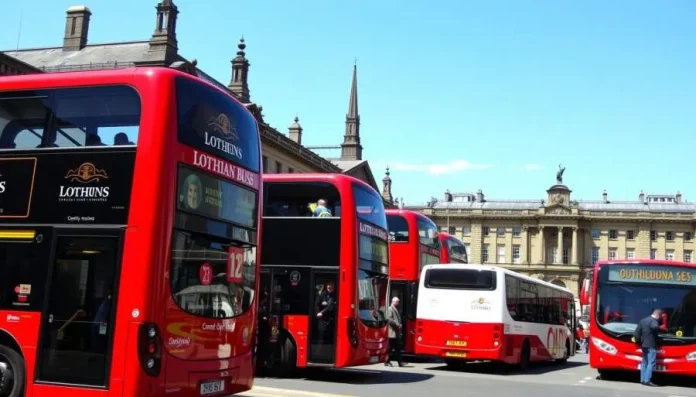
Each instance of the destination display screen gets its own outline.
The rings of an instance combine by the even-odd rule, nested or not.
[[[256,228],[257,218],[257,193],[222,179],[204,173],[179,163],[178,173],[177,204],[178,209],[210,218],[233,223],[249,228]]]
[[[666,284],[688,286],[696,286],[696,269],[673,266],[626,265],[617,266],[616,265],[608,267],[608,281],[613,282],[647,283],[652,284]]]

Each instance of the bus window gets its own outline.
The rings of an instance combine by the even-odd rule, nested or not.
[[[318,200],[322,199],[326,201],[328,209],[334,217],[341,217],[341,205],[339,193],[335,186],[331,184],[323,182],[299,182],[287,183],[277,182],[264,188],[264,193],[266,197],[263,216],[268,217],[311,217],[313,213],[312,206],[316,204]]]
[[[429,288],[479,290],[496,290],[496,273],[492,271],[486,270],[447,269],[431,269],[426,272],[425,279],[425,287]]]
[[[0,149],[26,149],[39,147],[42,141],[44,129],[44,124],[47,118],[48,110],[48,96],[38,96],[38,94],[33,92],[9,93],[0,93]]]
[[[438,229],[433,222],[427,222],[421,219],[418,219],[417,224],[420,239],[420,243],[428,247],[433,248],[438,248],[439,250],[440,245],[438,237]]]
[[[408,223],[405,217],[398,215],[388,215],[387,218],[389,234],[390,242],[409,242]]]

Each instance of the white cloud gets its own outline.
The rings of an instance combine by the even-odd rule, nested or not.
[[[395,162],[391,167],[395,170],[409,171],[426,172],[433,175],[437,175],[448,174],[463,171],[478,169],[486,169],[492,166],[485,164],[477,164],[471,163],[465,160],[457,160],[447,163],[441,163],[421,164],[411,163]]]
[[[543,170],[544,168],[544,166],[543,165],[535,164],[527,164],[522,167],[524,170],[531,171]]]

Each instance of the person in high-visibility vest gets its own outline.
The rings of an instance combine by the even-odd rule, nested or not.
[[[313,217],[332,217],[332,213],[327,209],[326,205],[326,201],[323,199],[319,199],[317,203],[316,207],[313,212]]]

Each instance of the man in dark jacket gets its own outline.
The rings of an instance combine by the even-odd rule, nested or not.
[[[651,380],[653,371],[655,366],[658,343],[658,337],[660,329],[658,320],[660,319],[662,313],[662,309],[654,309],[652,315],[641,320],[634,331],[635,342],[640,345],[642,349],[643,357],[640,370],[641,374],[641,384],[648,386],[656,386]]]

